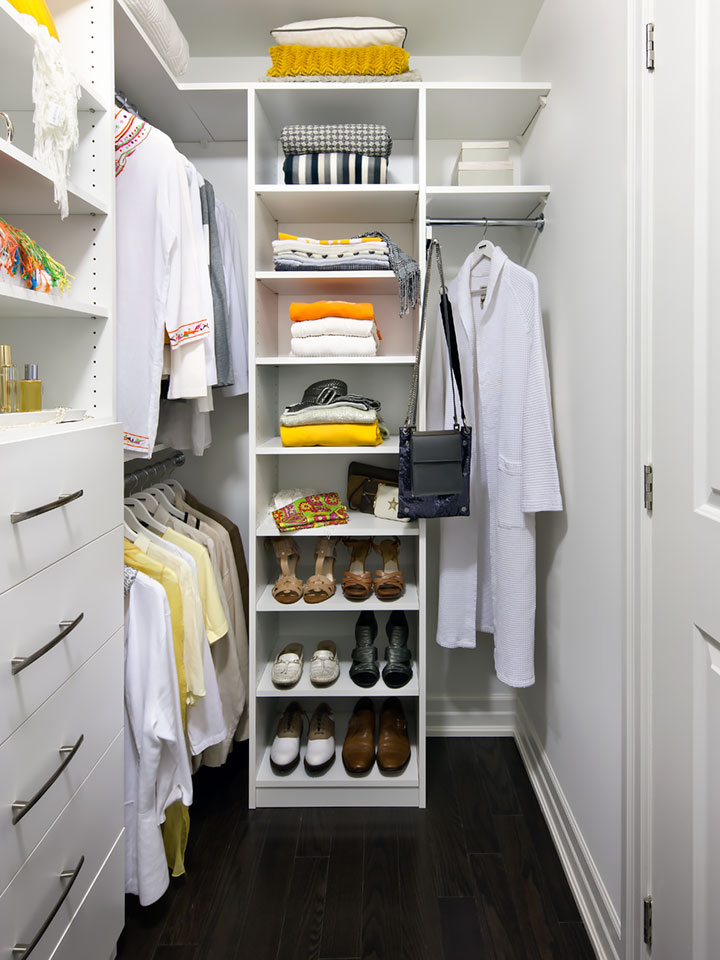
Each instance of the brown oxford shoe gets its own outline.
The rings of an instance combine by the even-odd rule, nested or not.
[[[350,774],[362,774],[368,772],[372,767],[375,757],[375,717],[372,701],[368,698],[362,698],[356,704],[348,725],[347,733],[343,744],[342,757],[345,768]]]
[[[402,706],[398,698],[393,697],[386,700],[382,708],[380,716],[378,747],[377,753],[378,765],[381,771],[391,773],[399,772],[405,767],[410,757],[410,742],[407,730],[407,723]]]

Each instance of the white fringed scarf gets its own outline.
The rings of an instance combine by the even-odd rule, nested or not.
[[[35,134],[33,156],[49,173],[54,183],[54,198],[59,207],[62,220],[68,215],[68,183],[71,154],[78,146],[79,138],[77,103],[81,93],[79,84],[68,62],[61,44],[49,34],[47,28],[37,24],[33,17],[28,17],[35,42],[33,62],[33,82],[32,93],[35,106],[34,117]]]

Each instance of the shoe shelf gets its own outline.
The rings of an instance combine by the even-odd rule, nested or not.
[[[413,675],[406,685],[400,688],[390,688],[381,677],[373,687],[365,688],[358,685],[351,679],[349,672],[351,664],[350,653],[353,643],[351,639],[347,644],[347,650],[338,649],[339,658],[345,655],[345,659],[339,659],[340,675],[333,684],[324,687],[312,685],[309,676],[309,659],[312,655],[312,645],[306,643],[302,677],[295,686],[288,688],[279,688],[274,685],[271,678],[272,662],[268,663],[257,686],[256,693],[258,697],[271,698],[282,698],[287,701],[299,698],[316,698],[318,702],[342,697],[359,699],[365,696],[386,698],[391,696],[406,697],[417,697],[419,693],[419,684],[416,665],[413,663]],[[377,642],[379,656],[384,652],[385,637],[378,635]],[[385,662],[379,658],[378,663],[381,672]],[[281,650],[284,643],[279,646]]]
[[[358,458],[381,455],[399,455],[399,436],[390,437],[378,446],[355,446],[303,447],[284,447],[279,436],[271,439],[257,446],[256,454],[261,456],[272,455],[295,456],[334,456],[343,455]]]
[[[331,767],[324,772],[316,774],[308,773],[304,766],[305,744],[301,744],[299,764],[289,773],[276,773],[270,763],[270,750],[269,746],[262,757],[257,776],[258,787],[274,788],[288,786],[309,788],[320,786],[347,788],[370,785],[401,785],[418,789],[417,743],[411,736],[411,754],[407,766],[400,773],[386,773],[380,770],[376,761],[366,774],[350,774],[344,768],[341,755],[342,749],[342,742],[347,724],[336,716],[336,758]],[[359,805],[357,799],[352,805]]]
[[[296,531],[291,534],[281,534],[278,530],[274,520],[269,516],[260,521],[256,529],[256,537],[277,537],[283,535],[302,538],[324,536],[353,537],[367,537],[418,536],[419,528],[417,521],[403,522],[392,520],[388,520],[355,511],[350,511],[347,524],[338,525],[330,527],[314,528]]]
[[[406,583],[404,594],[396,600],[390,601],[379,600],[374,594],[364,601],[350,601],[342,593],[337,576],[338,584],[336,592],[332,597],[319,603],[307,603],[302,600],[292,604],[279,603],[272,595],[272,584],[265,585],[256,604],[256,609],[259,613],[304,614],[327,612],[353,611],[358,614],[367,609],[391,612],[393,608],[408,611],[416,611],[420,609],[418,586],[414,583]]]

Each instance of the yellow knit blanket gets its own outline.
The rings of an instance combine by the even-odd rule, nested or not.
[[[409,68],[409,55],[406,50],[392,45],[379,45],[355,48],[311,47],[296,45],[277,45],[269,49],[273,64],[266,74],[272,77],[310,75],[395,75],[405,73]]]

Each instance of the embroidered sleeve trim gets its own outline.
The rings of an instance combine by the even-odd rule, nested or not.
[[[142,452],[149,452],[149,438],[139,435],[135,435],[124,431],[123,440],[123,445],[125,449]]]
[[[171,348],[175,348],[192,340],[201,339],[209,333],[210,325],[206,318],[198,322],[189,324],[185,324],[171,331],[167,331]]]

